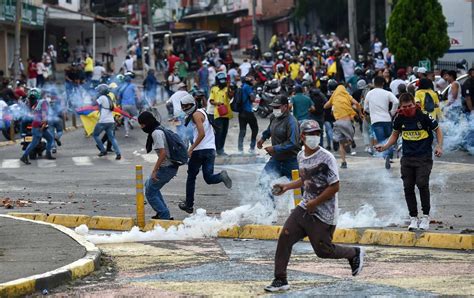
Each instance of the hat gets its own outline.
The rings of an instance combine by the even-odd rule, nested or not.
[[[288,98],[286,96],[282,95],[276,95],[274,99],[270,106],[274,107],[278,107],[282,105],[287,105],[288,103]]]
[[[406,76],[406,70],[403,68],[399,68],[401,69],[398,69],[397,73],[397,77],[401,77]]]
[[[313,120],[306,120],[302,122],[300,126],[300,131],[301,133],[305,133],[317,131],[321,131],[321,129],[317,121]]]
[[[178,84],[177,87],[178,89],[185,88],[188,86],[184,83],[182,82]]]
[[[201,62],[203,63],[201,64],[205,65],[209,65],[209,62],[206,60],[205,60]]]
[[[195,100],[193,96],[191,94],[187,93],[180,99],[180,103],[183,105],[191,104],[195,104]]]
[[[427,71],[428,70],[424,67],[419,67],[418,69],[418,73],[422,73],[425,74]]]

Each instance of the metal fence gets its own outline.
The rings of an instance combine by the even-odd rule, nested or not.
[[[444,69],[448,70],[452,70],[456,71],[457,70],[456,63],[457,65],[457,61],[441,61],[437,60],[435,65],[435,69],[440,69],[440,70]],[[473,61],[469,64],[468,62],[467,69],[469,69],[470,67],[474,67],[474,61]]]

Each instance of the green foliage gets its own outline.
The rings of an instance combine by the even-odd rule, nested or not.
[[[442,12],[442,8],[437,0],[424,0],[420,1],[406,0],[398,0],[390,18],[389,25],[386,33],[388,45],[398,64],[403,65],[413,65],[417,64],[419,60],[427,59],[434,61],[443,56],[450,47],[449,37],[447,33],[447,25],[446,20]]]

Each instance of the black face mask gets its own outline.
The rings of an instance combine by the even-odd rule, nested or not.
[[[152,132],[157,128],[152,126],[153,125],[147,125],[149,126],[144,126],[142,129],[142,131],[148,134],[154,133]]]

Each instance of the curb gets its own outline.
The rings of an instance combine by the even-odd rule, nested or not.
[[[23,217],[4,215],[0,215],[0,217],[6,217],[51,226],[70,237],[81,245],[86,249],[86,255],[82,258],[71,263],[70,264],[48,272],[14,280],[0,284],[0,297],[7,297],[28,295],[44,289],[50,289],[69,281],[89,275],[95,270],[100,267],[100,260],[101,252],[95,245],[87,241],[84,237],[77,234],[73,231],[65,227],[39,220],[45,218],[42,213],[30,219]]]
[[[0,142],[0,148],[12,145],[20,144],[21,142],[21,140],[19,139],[12,141],[11,140],[7,141],[4,141]],[[74,131],[78,129],[84,127],[82,126],[84,125],[80,124],[75,127],[68,127],[64,129],[64,132],[69,132]]]
[[[334,243],[409,247],[432,248],[442,249],[465,250],[474,250],[474,235],[425,232],[419,233],[404,231],[398,231],[378,229],[347,229],[339,228],[334,231],[333,239]],[[69,227],[76,227],[82,224],[86,224],[91,229],[119,231],[129,231],[135,224],[135,218],[97,216],[53,214],[48,215],[40,213],[9,213],[9,215],[17,217],[27,218],[31,220],[44,221]],[[217,237],[223,238],[257,239],[262,240],[277,240],[283,226],[259,225],[246,225],[244,226],[238,226],[219,231]],[[144,231],[149,231],[158,225],[166,229],[172,226],[178,226],[184,222],[177,220],[170,221],[164,220],[149,220],[145,226]],[[303,241],[308,241],[307,237]]]

